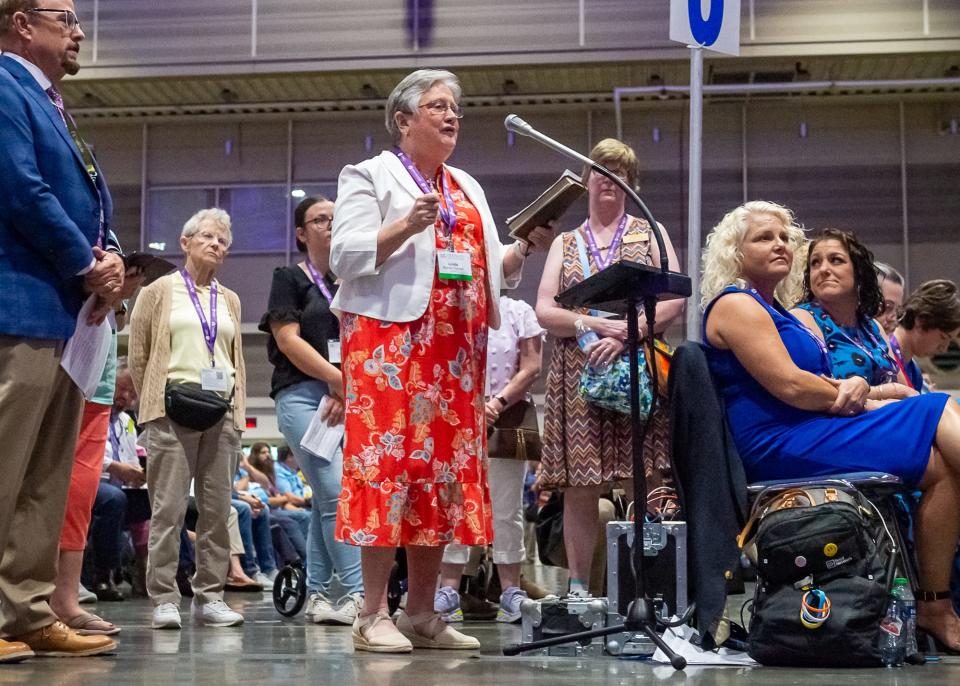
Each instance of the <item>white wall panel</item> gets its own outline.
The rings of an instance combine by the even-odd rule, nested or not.
[[[159,2],[143,0],[100,0],[99,9],[98,65],[121,64],[143,64],[193,62],[224,62],[250,57],[251,40],[251,3],[247,0],[205,0],[201,3],[190,0],[163,0]]]
[[[270,122],[222,123],[216,124],[183,122],[153,125],[150,129],[148,157],[149,181],[150,185],[286,182],[287,127],[284,121]]]
[[[403,3],[396,0],[362,0],[358,2],[323,2],[319,0],[259,0],[257,55],[266,58],[281,58],[368,57],[406,52],[407,48]]]
[[[755,0],[756,43],[777,43],[851,41],[908,38],[923,38],[922,0]],[[742,31],[744,45],[749,43],[749,36]]]

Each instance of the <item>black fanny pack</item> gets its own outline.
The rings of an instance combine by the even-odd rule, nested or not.
[[[232,393],[230,399],[225,398],[213,391],[203,390],[199,384],[193,383],[174,383],[168,382],[165,388],[165,408],[167,417],[184,427],[197,431],[205,431],[221,421],[231,406]]]

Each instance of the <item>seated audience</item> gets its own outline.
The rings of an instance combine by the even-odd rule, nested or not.
[[[306,561],[307,539],[303,524],[295,519],[288,510],[281,509],[286,503],[286,498],[279,493],[273,484],[272,457],[267,456],[263,463],[254,457],[251,463],[251,469],[264,476],[267,486],[263,486],[248,475],[245,469],[240,469],[234,483],[241,498],[253,506],[253,500],[242,497],[247,494],[262,505],[266,514],[268,513],[271,532],[275,526],[280,529],[280,535],[294,550],[294,560]],[[280,552],[276,544],[277,538],[273,536],[275,552]],[[270,474],[266,474],[263,470],[268,470]]]
[[[244,543],[240,531],[238,509],[232,506],[228,518],[228,527],[230,539],[230,560],[225,585],[225,590],[235,592],[261,592],[265,586],[247,575],[243,567],[243,559],[245,555]]]
[[[960,337],[960,297],[956,283],[948,280],[933,280],[924,283],[910,295],[905,304],[896,329],[890,336],[891,355],[901,374],[912,389],[922,393],[924,386],[923,374],[915,357],[928,357],[945,352],[951,341]]]
[[[284,522],[293,521],[301,530],[297,541],[303,540],[302,546],[298,544],[298,550],[303,549],[302,559],[306,559],[306,543],[308,539],[311,516],[310,512],[296,502],[305,503],[303,498],[289,492],[282,492],[278,485],[277,466],[272,457],[263,457],[251,456],[250,462],[253,467],[267,476],[269,485],[263,489],[267,497],[266,502],[269,506],[274,519],[283,526],[285,531],[289,528]],[[301,484],[300,492],[303,492]]]
[[[246,492],[235,491],[231,503],[238,516],[238,526],[244,550],[244,555],[241,561],[244,572],[265,587],[271,585],[277,574],[277,567],[271,531],[272,525],[269,509],[259,498]],[[238,474],[244,474],[242,467]]]
[[[919,565],[918,624],[953,650],[960,649],[960,622],[950,602],[949,580],[960,527],[960,408],[945,394],[933,393],[892,401],[867,400],[862,376],[833,380],[829,355],[822,341],[787,310],[802,295],[803,271],[796,253],[803,248],[804,236],[789,210],[772,202],[752,201],[728,213],[707,238],[701,287],[705,354],[723,398],[731,431],[749,481],[819,476],[855,471],[882,471],[894,474],[923,492],[916,518],[916,539]]]
[[[803,284],[805,290],[802,303],[791,312],[825,343],[830,358],[833,378],[848,379],[858,376],[864,383],[856,384],[855,392],[875,400],[904,398],[916,393],[898,381],[897,369],[889,353],[887,342],[879,324],[873,318],[882,311],[884,299],[877,281],[872,254],[852,233],[835,229],[825,229],[809,243]]]
[[[102,474],[92,512],[89,541],[94,570],[94,591],[100,600],[121,600],[122,596],[113,584],[113,576],[121,566],[125,542],[125,530],[129,529],[134,541],[134,569],[137,576],[131,582],[135,590],[143,591],[146,556],[146,533],[151,513],[146,491],[142,488],[146,482],[144,470],[141,466],[137,434],[134,420],[128,413],[136,404],[137,396],[125,358],[118,358],[114,401],[109,420],[107,441],[102,461]]]

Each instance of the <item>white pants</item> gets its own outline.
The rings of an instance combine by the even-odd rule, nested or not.
[[[492,505],[494,538],[493,545],[493,562],[499,564],[510,564],[523,562],[525,558],[523,509],[522,499],[527,463],[522,460],[490,458],[488,474]],[[446,546],[442,562],[450,564],[465,564],[469,556],[469,547],[464,545],[453,543]]]

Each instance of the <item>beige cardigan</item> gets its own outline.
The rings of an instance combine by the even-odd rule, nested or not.
[[[165,415],[164,394],[171,352],[169,321],[172,296],[173,280],[181,278],[178,271],[156,281],[141,290],[137,298],[131,316],[131,330],[129,338],[128,363],[134,384],[140,396],[138,421],[142,424]],[[235,427],[240,431],[245,430],[245,366],[242,352],[240,302],[236,293],[217,283],[226,300],[227,307],[236,330],[233,346],[233,361],[235,369],[235,389],[233,401],[233,418]]]

